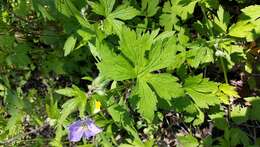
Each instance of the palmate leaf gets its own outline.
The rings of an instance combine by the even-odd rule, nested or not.
[[[246,107],[242,107],[238,105],[234,106],[232,106],[232,111],[230,113],[231,118],[236,124],[240,124],[246,122],[248,120],[247,109]]]
[[[199,76],[191,77],[187,78],[185,81],[184,87],[187,94],[192,98],[196,105],[200,108],[208,108],[208,106],[216,105],[221,103],[220,99],[217,97],[215,93],[218,91],[218,84],[214,82],[212,82],[207,79],[203,79],[201,75],[197,75]]]
[[[91,46],[94,54],[97,58],[99,63],[97,65],[101,73],[101,75],[108,79],[112,80],[121,81],[131,79],[136,79],[136,84],[134,89],[132,92],[132,96],[139,97],[133,102],[131,102],[131,105],[135,106],[140,114],[144,118],[149,122],[153,121],[154,113],[157,108],[157,97],[155,92],[163,99],[169,100],[173,97],[177,97],[183,95],[183,90],[177,82],[177,78],[174,77],[169,74],[151,74],[149,73],[167,67],[174,63],[174,58],[177,51],[175,47],[176,43],[176,39],[172,36],[174,32],[165,32],[160,35],[158,35],[159,30],[152,31],[151,33],[147,32],[148,33],[139,34],[133,31],[128,28],[124,27],[121,30],[119,37],[119,42],[118,53],[116,53],[106,45],[105,41],[102,42],[96,41],[96,47]],[[163,87],[159,86],[163,84]]]

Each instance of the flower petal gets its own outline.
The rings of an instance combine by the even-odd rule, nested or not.
[[[89,124],[88,125],[88,129],[95,134],[97,134],[103,131],[102,130],[102,129],[98,127],[93,123]]]
[[[88,139],[92,137],[92,136],[96,136],[95,135],[92,131],[88,130],[86,131],[84,131],[83,137],[86,139]]]
[[[83,122],[82,121],[79,121],[75,122],[69,126],[69,140],[73,142],[75,142],[80,141],[80,140],[82,137],[84,133],[84,128],[82,126]]]

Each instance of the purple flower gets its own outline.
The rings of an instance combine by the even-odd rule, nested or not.
[[[99,133],[102,132],[102,129],[96,126],[93,121],[89,118],[85,118],[87,119],[77,121],[73,123],[69,126],[69,140],[73,142],[75,142],[80,141],[82,137],[86,139],[88,139],[93,136],[94,136]]]

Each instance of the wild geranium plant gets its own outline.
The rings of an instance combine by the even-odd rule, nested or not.
[[[255,147],[259,146],[259,100],[260,90],[258,81],[259,69],[260,6],[258,1],[232,0],[227,1],[213,0],[125,0],[121,1],[117,0],[14,0],[0,1],[0,146],[67,146],[142,147],[167,146],[187,147],[218,146],[229,147],[242,146]]]

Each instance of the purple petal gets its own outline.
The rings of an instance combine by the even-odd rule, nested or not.
[[[84,132],[83,137],[86,139],[92,138],[90,137],[97,135],[92,132],[88,130]]]
[[[83,137],[84,135],[84,139],[85,138],[89,139],[90,137],[94,136],[99,133],[102,132],[102,129],[101,129],[95,125],[93,121],[90,119],[86,119],[85,122],[87,126],[86,132],[85,130]]]
[[[80,120],[77,121],[73,123],[69,126],[69,130],[73,129],[77,127],[81,127],[83,125],[84,121]]]
[[[83,121],[77,121],[75,122],[69,126],[69,140],[73,142],[75,142],[80,141],[80,140],[82,137],[84,133],[84,128],[82,127]]]
[[[95,134],[97,134],[103,131],[102,130],[102,129],[98,127],[93,123],[89,124],[88,125],[88,129]]]

